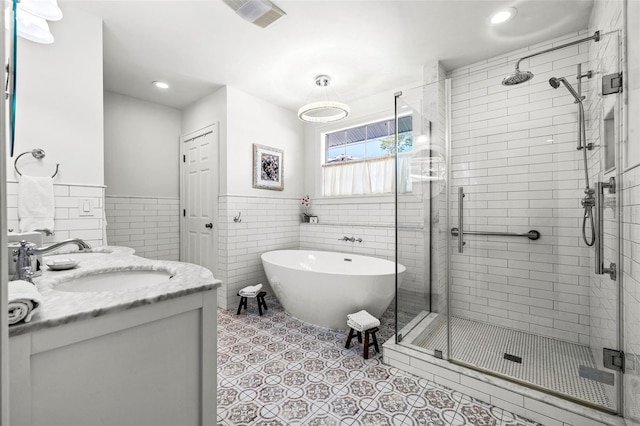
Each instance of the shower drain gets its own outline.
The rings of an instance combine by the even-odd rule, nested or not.
[[[512,361],[521,364],[522,362],[522,357],[519,357],[519,356],[506,353],[504,353],[503,358],[506,360]]]

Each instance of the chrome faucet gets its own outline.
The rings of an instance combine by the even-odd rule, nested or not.
[[[16,250],[14,250],[13,254],[16,258],[16,272],[13,278],[15,280],[24,280],[33,283],[32,279],[33,271],[30,259],[31,256],[36,256],[48,253],[67,245],[72,244],[77,245],[80,250],[87,250],[92,249],[90,245],[82,239],[77,238],[75,239],[69,239],[61,242],[55,243],[47,247],[37,248],[32,248],[27,246],[29,243],[23,239],[20,243],[20,247]]]

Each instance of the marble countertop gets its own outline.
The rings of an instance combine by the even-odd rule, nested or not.
[[[124,247],[107,246],[92,250],[103,254],[78,256],[79,265],[73,269],[62,271],[53,271],[44,266],[42,275],[33,280],[44,301],[29,323],[22,322],[9,327],[9,335],[14,336],[107,314],[203,291],[215,289],[221,285],[221,281],[214,278],[210,270],[197,265],[180,262],[151,260],[133,255],[134,250]],[[115,291],[83,292],[68,292],[55,289],[58,284],[90,274],[132,270],[146,270],[165,271],[171,274],[171,278],[154,285]],[[69,257],[73,258],[73,253],[65,252]]]

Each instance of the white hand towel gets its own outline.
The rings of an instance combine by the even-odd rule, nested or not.
[[[8,285],[8,303],[9,325],[12,325],[24,320],[25,323],[30,322],[35,312],[42,304],[42,297],[34,285],[26,281],[20,280],[10,281]]]
[[[240,296],[247,297],[256,297],[258,293],[259,293],[263,286],[264,285],[260,283],[254,286],[248,286],[244,288],[239,291]]]
[[[27,232],[42,229],[47,229],[53,232],[55,211],[53,181],[52,177],[37,177],[22,175],[20,179],[18,199],[18,210],[20,229],[21,232]]]
[[[362,310],[356,313],[347,315],[347,325],[359,331],[363,331],[380,326],[380,321],[365,310]]]

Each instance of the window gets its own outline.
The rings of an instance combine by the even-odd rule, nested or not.
[[[362,160],[390,156],[394,155],[395,119],[384,121],[347,129],[325,135],[326,147],[325,165],[341,161]],[[411,151],[413,143],[412,132],[412,116],[407,116],[398,118],[399,130],[399,152],[406,152]]]
[[[324,181],[323,192],[325,196],[378,194],[393,193],[395,189],[394,151],[395,147],[395,118],[325,134],[325,159],[323,167]],[[413,148],[412,116],[405,116],[398,119],[399,180],[398,193],[411,192],[410,165],[410,153]]]

